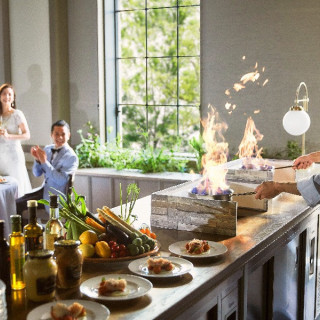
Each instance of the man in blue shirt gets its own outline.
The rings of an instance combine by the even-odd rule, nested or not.
[[[285,182],[265,181],[256,188],[256,192],[255,199],[269,199],[273,198],[283,192],[285,192],[302,196],[308,205],[312,207],[316,205],[320,202],[320,173],[309,178],[303,179],[297,182]],[[320,162],[320,151],[299,157],[295,160],[293,164],[293,169],[305,169],[312,165],[315,162]]]
[[[22,214],[23,210],[27,209],[27,200],[34,200],[45,199],[49,201],[49,192],[53,193],[57,193],[54,189],[58,190],[66,194],[70,175],[74,175],[78,167],[78,158],[73,149],[69,146],[68,142],[70,138],[70,128],[67,122],[63,120],[60,120],[51,125],[51,136],[53,143],[44,147],[44,150],[38,146],[33,146],[31,149],[31,154],[34,158],[33,170],[33,174],[37,177],[44,175],[44,182],[41,187],[33,190],[33,192],[26,194],[22,197],[16,200],[17,210],[17,214]],[[40,208],[42,205],[38,204]]]

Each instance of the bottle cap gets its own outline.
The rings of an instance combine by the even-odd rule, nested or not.
[[[21,216],[19,215],[11,215],[10,218],[11,223],[12,227],[12,231],[14,232],[21,231]]]
[[[38,204],[37,200],[28,200],[27,202],[27,206],[30,207],[37,207],[38,205]]]
[[[58,196],[54,194],[52,195],[50,195],[50,207],[58,208],[56,207],[58,207]]]

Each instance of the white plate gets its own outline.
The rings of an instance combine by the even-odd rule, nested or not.
[[[153,272],[148,270],[148,266],[147,261],[149,257],[146,258],[144,258],[133,261],[128,265],[129,270],[134,273],[142,276],[156,278],[164,278],[180,276],[191,271],[193,268],[193,264],[189,261],[181,258],[175,257],[166,257],[164,258],[170,260],[174,267],[173,270],[169,271],[162,271],[158,274],[153,273]],[[155,257],[155,259],[156,259],[161,257]]]
[[[131,275],[125,274],[108,274],[95,277],[87,280],[82,283],[80,287],[80,291],[87,296],[94,299],[110,301],[117,301],[128,300],[140,297],[145,295],[151,290],[153,286],[151,282],[146,279],[139,277]],[[102,279],[102,278],[109,279],[111,278],[116,279],[124,279],[127,281],[127,285],[126,289],[124,293],[115,292],[107,296],[99,296],[98,291],[99,285]]]
[[[188,253],[185,247],[186,243],[187,244],[188,240],[184,240],[186,241],[181,241],[171,244],[168,248],[170,252],[184,257],[191,258],[200,258],[217,257],[227,252],[228,248],[224,245],[222,243],[211,241],[207,241],[211,249],[207,251],[200,254],[192,254]]]
[[[66,304],[68,306],[74,302],[78,302],[86,308],[87,314],[85,319],[90,320],[99,319],[104,320],[108,319],[110,315],[110,311],[107,307],[96,302],[84,300],[63,300],[59,301],[55,301],[51,302],[41,305],[29,312],[27,316],[27,320],[51,320],[50,312],[51,306],[54,306],[57,302]]]

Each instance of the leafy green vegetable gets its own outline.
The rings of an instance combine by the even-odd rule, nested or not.
[[[122,191],[121,182],[120,185],[120,205],[121,211],[120,218],[126,222],[126,223],[131,224],[135,221],[137,220],[137,216],[132,214],[133,209],[136,202],[139,196],[140,190],[136,184],[134,183],[130,184],[127,186],[127,190],[126,201],[124,211],[123,208]]]
[[[54,189],[57,193],[59,197],[59,202],[61,206],[59,210],[60,217],[64,218],[65,222],[64,225],[67,231],[67,239],[71,239],[78,240],[81,233],[86,230],[93,230],[98,234],[102,233],[99,230],[87,224],[85,220],[87,209],[84,196],[77,194],[73,186],[71,193],[66,195],[58,190]],[[50,205],[48,200],[42,199],[37,201],[48,206]]]

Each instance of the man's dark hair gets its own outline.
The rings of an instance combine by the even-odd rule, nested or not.
[[[65,126],[69,131],[70,133],[70,128],[68,123],[64,120],[60,120],[56,121],[56,122],[52,124],[51,129],[51,134],[54,130],[55,125],[56,126],[63,127]]]

